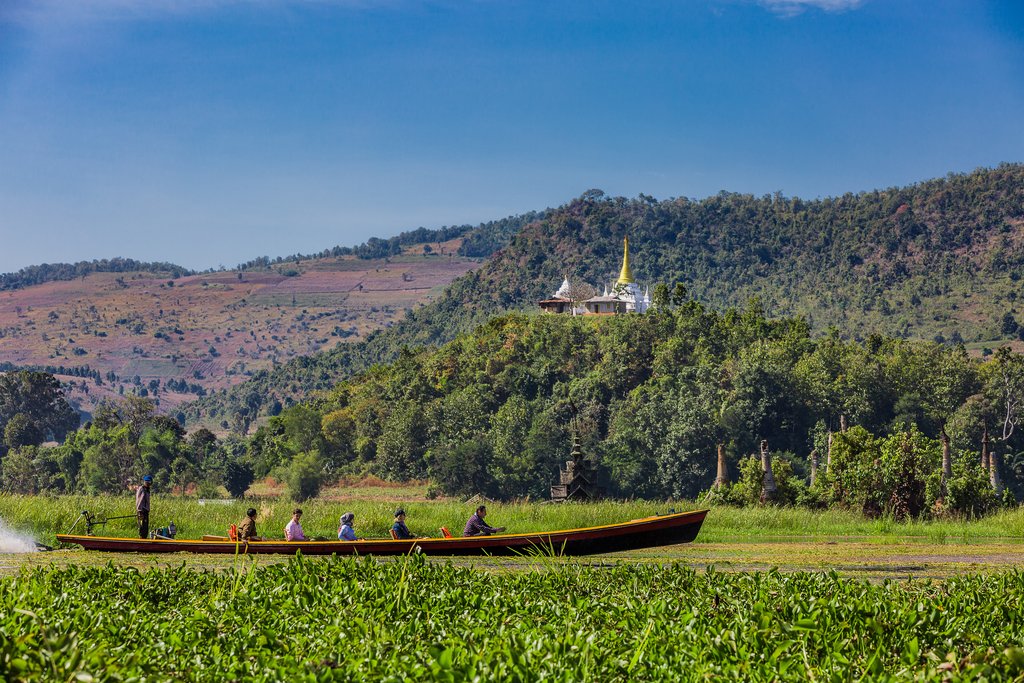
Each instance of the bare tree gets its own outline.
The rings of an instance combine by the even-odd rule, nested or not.
[[[714,486],[717,489],[722,487],[728,483],[727,472],[727,468],[724,449],[724,444],[718,442],[717,447],[717,474]]]
[[[993,379],[1000,406],[999,420],[1001,421],[1000,448],[995,448],[988,454],[990,479],[991,485],[997,494],[1001,494],[1003,487],[999,471],[999,452],[1007,450],[1009,441],[1022,418],[1022,402],[1024,402],[1024,356],[1012,352],[1009,347],[1004,346],[997,350],[995,357],[995,372]]]
[[[946,431],[945,426],[940,429],[940,438],[942,445],[942,470],[940,488],[939,501],[945,501],[947,483],[952,478],[950,439]]]
[[[581,303],[588,300],[596,295],[596,290],[592,287],[584,282],[572,280],[568,280],[569,285],[561,294],[569,301],[573,315],[576,315],[576,310]]]
[[[776,498],[777,492],[777,488],[773,473],[770,453],[768,449],[768,441],[763,439],[760,443],[760,450],[763,473],[763,484],[761,496],[761,502],[771,502]]]

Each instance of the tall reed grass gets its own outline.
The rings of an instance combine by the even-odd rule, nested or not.
[[[940,520],[897,522],[890,519],[868,519],[852,511],[819,511],[791,508],[744,508],[716,507],[711,511],[696,542],[709,543],[800,539],[861,538],[868,541],[920,540],[935,543],[970,543],[1002,538],[1024,538],[1024,509],[1009,510],[980,520]],[[368,537],[386,537],[396,507],[405,508],[412,533],[424,536],[439,536],[442,525],[457,535],[476,505],[449,501],[363,501],[341,502],[314,499],[303,504],[302,524],[309,537],[335,538],[340,515],[348,510],[355,514],[357,534]],[[515,532],[583,527],[619,522],[674,510],[679,511],[697,508],[694,503],[637,501],[627,502],[608,501],[585,504],[550,504],[530,502],[488,503],[488,522]],[[281,498],[202,505],[197,499],[153,495],[150,527],[154,528],[175,522],[180,536],[194,538],[206,534],[226,534],[229,526],[242,520],[249,505],[257,507],[259,532],[270,537],[280,537],[295,505]],[[99,496],[22,496],[0,495],[0,519],[12,528],[49,544],[56,533],[66,532],[84,509],[104,518],[133,514],[135,501],[129,497]],[[134,536],[135,519],[114,520],[95,533],[116,536]]]

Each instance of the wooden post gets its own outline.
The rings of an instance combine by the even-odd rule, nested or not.
[[[761,502],[768,502],[772,501],[776,498],[777,488],[772,469],[771,457],[768,448],[767,440],[762,440],[760,444],[761,459],[763,472],[763,484],[761,496]]]
[[[720,443],[717,446],[717,474],[714,486],[714,488],[719,489],[728,483],[727,472],[727,468],[724,450],[724,444]]]
[[[818,467],[818,453],[817,449],[813,449],[809,457],[811,470],[810,473],[810,487],[814,487],[817,479]]]

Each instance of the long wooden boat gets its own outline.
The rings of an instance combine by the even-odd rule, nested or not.
[[[375,539],[353,541],[314,541],[292,542],[277,540],[238,542],[227,540],[142,539],[62,534],[56,536],[60,543],[81,545],[84,549],[113,552],[165,553],[174,552],[228,554],[294,554],[300,550],[306,555],[399,555],[419,551],[436,556],[529,554],[537,551],[556,555],[577,556],[608,553],[686,543],[695,539],[708,511],[699,511],[665,514],[616,524],[556,531],[469,537],[435,538],[420,538],[409,540]]]

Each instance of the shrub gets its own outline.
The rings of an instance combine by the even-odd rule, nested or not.
[[[322,462],[317,451],[310,451],[297,454],[288,466],[283,478],[286,484],[288,497],[297,502],[302,502],[314,497],[318,494],[326,479]]]

